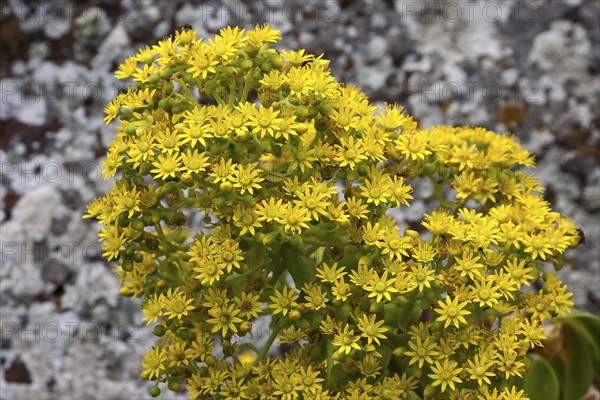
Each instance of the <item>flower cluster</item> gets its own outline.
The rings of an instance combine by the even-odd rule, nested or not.
[[[533,157],[508,134],[499,135],[481,128],[440,126],[425,130],[398,105],[374,106],[358,88],[338,83],[330,74],[327,60],[302,51],[278,51],[270,46],[280,40],[280,33],[266,25],[249,31],[229,27],[205,42],[191,29],[183,29],[125,60],[115,76],[135,82],[106,107],[106,123],[118,117],[117,134],[103,163],[105,178],[116,177],[112,190],[90,204],[86,217],[95,218],[103,225],[100,236],[106,258],[118,261],[115,268],[125,296],[143,297],[144,318],[160,339],[142,361],[144,379],[163,383],[172,391],[186,390],[191,398],[264,399],[400,399],[404,398],[491,399],[525,399],[521,381],[528,364],[527,352],[543,342],[542,322],[571,308],[571,295],[548,267],[561,265],[563,252],[579,243],[575,224],[551,210],[539,182],[525,171],[534,165]],[[422,227],[410,229],[398,223],[388,211],[411,206],[413,181],[430,181],[433,194],[425,200],[431,208],[422,217]],[[254,329],[264,323],[270,326],[257,341]],[[282,343],[280,354],[272,352],[273,343]]]

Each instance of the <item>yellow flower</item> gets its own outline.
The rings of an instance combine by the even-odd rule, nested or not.
[[[327,263],[323,263],[322,266],[316,269],[317,274],[316,275],[317,278],[320,278],[321,282],[325,282],[332,283],[339,279],[343,279],[345,274],[346,276],[345,267],[338,267],[338,263],[334,262],[330,267]]]
[[[351,169],[355,169],[358,162],[365,160],[368,158],[364,155],[364,149],[362,145],[362,140],[360,139],[355,140],[353,136],[349,136],[348,138],[340,138],[341,145],[335,145],[337,152],[335,159],[339,164],[340,167],[348,166]]]
[[[253,114],[249,116],[250,126],[254,128],[251,131],[263,139],[266,135],[275,137],[275,132],[278,128],[282,118],[278,118],[280,111],[275,110],[271,107],[266,108],[261,104],[258,109],[254,108]]]
[[[389,178],[387,176],[385,177],[389,179],[380,178],[382,179],[370,180],[368,178],[360,188],[361,194],[367,201],[367,203],[373,203],[376,207],[381,203],[387,203],[391,195]]]
[[[539,258],[546,261],[547,255],[553,255],[555,248],[552,244],[548,239],[548,235],[541,233],[538,234],[526,235],[521,239],[525,247],[524,251],[531,254],[531,258],[535,259]]]
[[[147,315],[141,320],[143,321],[147,320],[147,325],[155,322],[159,317],[163,315],[163,309],[165,306],[165,302],[162,294],[158,296],[154,295],[147,298],[142,307],[142,312]]]
[[[357,326],[361,332],[361,336],[367,339],[367,344],[374,342],[378,345],[380,345],[380,339],[386,339],[386,337],[383,333],[387,332],[387,328],[381,326],[384,324],[384,320],[376,321],[376,315],[367,316],[365,313],[357,321]]]
[[[270,308],[274,309],[273,314],[281,313],[285,316],[293,309],[299,305],[296,301],[299,295],[293,290],[295,289],[290,289],[285,285],[281,291],[276,289],[274,296],[270,296],[270,300],[274,303],[269,305],[269,309]]]
[[[350,131],[352,129],[357,129],[358,127],[359,118],[352,107],[347,106],[339,109],[334,109],[331,113],[331,117],[339,129],[346,132]],[[354,137],[350,136],[348,137],[351,139]]]
[[[187,72],[192,73],[193,78],[200,76],[204,79],[206,79],[209,73],[216,73],[215,65],[218,65],[218,61],[215,59],[215,55],[210,51],[208,45],[204,44],[194,49],[194,51],[191,55],[190,59],[190,63],[191,67],[187,69]]]
[[[215,281],[219,281],[222,275],[224,274],[227,264],[218,261],[220,260],[215,256],[210,256],[205,258],[200,262],[199,262],[197,267],[193,268],[194,271],[198,273],[195,277],[195,279],[199,280],[202,284],[213,285]]]
[[[460,328],[460,324],[466,324],[467,322],[464,316],[472,313],[464,308],[469,304],[466,302],[459,303],[458,297],[456,297],[451,301],[450,296],[446,296],[445,300],[439,300],[437,303],[438,307],[434,310],[440,315],[436,320],[437,321],[444,322],[444,328],[448,328],[451,324],[457,328]]]
[[[102,228],[99,234],[99,238],[103,243],[103,251],[102,256],[110,260],[118,258],[121,252],[125,250],[125,245],[126,241],[124,233],[120,233],[116,227],[109,226]]]
[[[346,324],[343,329],[343,331],[334,335],[333,342],[334,346],[338,347],[336,353],[343,353],[348,354],[353,350],[351,349],[361,350],[361,346],[359,344],[359,336],[355,335],[354,330],[350,329],[350,325]]]
[[[423,339],[418,336],[414,336],[408,343],[410,350],[404,352],[404,355],[411,357],[409,364],[410,365],[417,363],[420,369],[423,368],[423,364],[426,362],[432,366],[434,363],[434,358],[438,356],[439,352],[437,351],[438,345],[434,341],[434,337],[426,337]]]
[[[259,296],[260,295],[246,292],[243,292],[240,297],[235,297],[234,301],[240,309],[240,315],[245,318],[249,320],[250,319],[257,318],[261,309],[263,302],[259,302]]]
[[[498,302],[501,295],[498,291],[498,289],[495,285],[496,281],[492,278],[489,278],[489,275],[485,275],[479,280],[474,281],[474,285],[471,289],[474,295],[474,301],[479,303],[480,307],[492,307]]]
[[[186,298],[186,295],[177,288],[173,292],[171,287],[167,293],[164,298],[164,304],[165,310],[164,315],[170,319],[177,318],[179,321],[183,317],[188,315],[188,311],[192,311],[195,307],[191,303],[195,300],[192,298]]]
[[[293,400],[298,399],[298,393],[302,388],[300,381],[294,376],[289,376],[286,374],[282,374],[274,376],[274,382],[272,383],[274,391],[273,392],[277,399],[286,400]]]
[[[231,180],[233,183],[233,187],[240,189],[240,194],[244,194],[246,191],[253,195],[255,189],[260,189],[261,187],[260,182],[264,181],[264,178],[260,176],[261,171],[256,168],[257,163],[251,163],[253,164],[238,165],[231,178]]]
[[[401,134],[396,141],[396,149],[408,159],[415,160],[425,160],[426,155],[430,155],[433,153],[428,148],[426,133],[425,131],[417,131],[416,133],[409,135]]]
[[[125,161],[129,163],[133,163],[134,168],[138,168],[141,163],[145,162],[149,162],[153,161],[155,156],[155,152],[154,148],[156,144],[155,140],[155,136],[150,132],[145,132],[136,140],[129,143],[129,146],[127,150],[127,154],[130,158]]]
[[[376,297],[376,302],[380,302],[384,298],[389,301],[391,301],[391,293],[396,293],[399,291],[393,286],[396,280],[395,278],[387,279],[388,272],[384,271],[380,278],[376,273],[369,283],[363,287],[366,291],[370,292],[368,296],[369,298]]]
[[[482,271],[485,270],[485,264],[479,263],[480,257],[475,255],[470,249],[464,249],[462,255],[456,259],[456,264],[454,267],[458,272],[459,270],[462,277],[468,277],[472,280],[478,280],[482,275]]]
[[[305,294],[306,303],[305,304],[309,309],[314,310],[318,310],[326,306],[326,304],[328,301],[327,294],[323,292],[322,287],[318,285],[312,284],[306,284],[303,289],[303,291]]]
[[[384,111],[376,116],[375,119],[383,128],[389,131],[395,131],[400,128],[403,132],[404,131],[403,127],[412,122],[412,117],[404,113],[404,110],[402,106],[395,104],[386,104]]]
[[[346,207],[348,214],[355,217],[359,219],[366,219],[368,215],[368,205],[363,203],[362,199],[358,197],[347,197],[345,203],[343,203]]]
[[[312,190],[310,186],[307,186],[297,193],[298,200],[294,200],[294,203],[299,207],[307,211],[307,214],[317,221],[319,220],[319,215],[327,215],[326,208],[328,205],[324,195]]]
[[[435,365],[432,365],[431,368],[433,373],[427,375],[434,380],[432,386],[441,386],[442,393],[445,392],[447,387],[448,387],[454,391],[456,388],[455,383],[462,383],[462,381],[458,375],[462,372],[462,368],[458,367],[456,362],[448,359],[444,359],[442,363],[435,361]]]
[[[181,145],[187,144],[188,146],[193,147],[197,146],[197,144],[201,144],[202,146],[206,146],[206,139],[212,137],[211,128],[210,124],[199,122],[191,121],[186,118],[187,122],[176,125],[181,131],[179,134],[178,139]]]
[[[469,380],[476,380],[478,385],[481,386],[485,383],[491,386],[491,382],[489,378],[495,376],[495,373],[491,370],[493,366],[494,362],[488,359],[484,355],[483,357],[478,354],[476,354],[472,360],[468,360],[465,370],[469,375]]]
[[[421,292],[426,288],[431,288],[431,282],[435,280],[434,275],[434,270],[428,266],[423,264],[419,264],[414,266],[410,272],[412,279],[416,282],[419,292]]]
[[[447,210],[443,209],[438,210],[434,210],[430,215],[425,213],[425,220],[422,224],[425,228],[429,230],[433,235],[444,233],[448,227],[453,224],[453,219]]]
[[[257,24],[254,30],[251,30],[246,33],[247,42],[253,47],[258,48],[266,43],[273,43],[277,42],[281,39],[281,35],[280,31],[272,28],[265,23],[262,27]]]
[[[170,177],[174,178],[179,171],[181,167],[181,155],[173,152],[174,153],[168,153],[164,155],[159,155],[157,160],[152,164],[156,167],[149,171],[154,174],[155,179],[166,179]]]
[[[319,371],[313,371],[313,367],[310,365],[307,366],[302,366],[300,370],[300,379],[301,389],[307,392],[314,393],[320,388],[320,384],[325,380],[319,377],[320,373]]]
[[[209,165],[208,161],[209,159],[204,152],[198,153],[197,149],[192,150],[187,148],[187,151],[181,155],[181,161],[183,165],[181,169],[182,172],[195,173],[199,173],[205,170],[208,165]]]
[[[132,77],[135,72],[136,72],[137,68],[138,59],[134,56],[129,56],[120,66],[114,76],[118,79],[126,79]]]
[[[283,207],[282,199],[275,200],[274,198],[269,198],[261,201],[261,203],[257,204],[256,209],[257,220],[260,221],[272,222],[273,221],[279,222],[281,219],[281,215]]]
[[[292,205],[289,203],[283,205],[282,210],[284,210],[280,222],[284,225],[284,229],[287,231],[289,230],[293,233],[300,233],[303,228],[307,228],[309,227],[307,223],[311,218],[309,213],[307,209],[299,205]]]
[[[237,327],[235,324],[242,322],[241,318],[237,317],[240,311],[236,308],[234,304],[229,304],[215,307],[208,310],[209,314],[212,318],[207,319],[206,322],[212,325],[211,331],[214,333],[220,331],[222,337],[225,337],[229,331],[233,333],[237,333]]]
[[[255,228],[263,227],[260,221],[258,221],[255,209],[250,207],[238,206],[235,210],[233,216],[233,222],[235,227],[241,228],[240,236],[248,233],[251,235],[255,235]]]
[[[114,198],[116,211],[122,213],[126,213],[130,219],[136,212],[141,212],[140,203],[140,192],[137,191],[137,187],[134,186],[131,190],[121,190],[117,192]]]
[[[304,49],[300,49],[296,51],[292,51],[282,50],[281,53],[283,59],[288,62],[293,66],[300,66],[305,63],[314,60],[314,55],[306,53]]]
[[[116,118],[119,113],[121,109],[121,103],[118,98],[117,98],[112,101],[108,103],[104,109],[104,112],[106,115],[103,120],[107,124],[115,118]]]
[[[144,64],[143,68],[136,68],[136,70],[133,74],[133,79],[139,83],[149,83],[150,77],[155,74],[158,74],[158,68],[153,65]]]
[[[141,374],[142,378],[150,380],[158,379],[162,372],[166,369],[165,365],[167,361],[167,353],[165,348],[160,346],[154,346],[145,354],[142,362],[142,366],[144,369]]]
[[[384,255],[387,254],[390,259],[396,259],[401,260],[403,256],[409,256],[408,250],[412,246],[410,237],[399,237],[399,228],[396,226],[378,232],[379,241],[375,244],[382,249],[380,254]]]
[[[104,177],[104,180],[107,180],[115,175],[117,171],[121,166],[121,163],[124,157],[120,153],[116,148],[111,148],[108,152],[106,158],[102,162],[103,168],[101,172]]]

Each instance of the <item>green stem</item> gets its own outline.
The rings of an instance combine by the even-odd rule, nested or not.
[[[247,99],[250,87],[252,80],[248,78],[248,79],[245,80],[244,85],[242,91],[238,100],[240,104],[241,103],[245,102]],[[252,72],[252,68],[248,73],[251,77]]]
[[[184,91],[186,96],[189,100],[195,101],[194,97],[184,81],[180,78],[178,79],[176,79],[176,80]]]
[[[333,367],[334,366],[333,361],[333,346],[332,341],[328,340],[326,345],[327,359],[327,374],[326,378],[328,383],[331,383]]]
[[[233,107],[237,96],[236,86],[235,82],[236,81],[232,82],[229,89],[230,89],[230,91],[228,99],[228,106]]]
[[[253,366],[257,366],[265,357],[278,335],[282,328],[282,324],[277,322],[281,320],[276,320],[273,329],[265,345],[257,355],[257,357],[254,361]]]
[[[224,105],[225,103],[225,102],[219,94],[217,90],[215,90],[213,94],[215,99],[216,99],[218,104],[220,105]]]
[[[249,269],[249,270],[243,273],[239,274],[232,274],[228,275],[225,279],[225,282],[231,282],[247,277],[253,273],[253,270]]]

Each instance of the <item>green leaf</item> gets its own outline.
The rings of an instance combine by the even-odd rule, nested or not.
[[[380,359],[380,367],[381,365],[383,371],[385,371],[386,370],[391,359],[392,352],[389,348],[385,346],[380,346],[382,347],[377,348],[377,350],[382,356]]]
[[[556,319],[564,324],[571,326],[580,340],[584,342],[588,350],[593,367],[596,374],[600,375],[600,318],[590,314],[579,312],[565,317],[561,317]]]
[[[288,265],[288,270],[293,279],[295,284],[298,289],[304,286],[304,284],[314,281],[316,273],[315,267],[311,260],[308,256],[298,254],[298,259]]]
[[[533,362],[528,372],[525,376],[524,383],[524,389],[529,398],[533,399],[556,400],[560,400],[560,390],[558,378],[554,370],[548,361],[542,358],[536,358]]]
[[[564,373],[564,377],[561,389],[563,400],[579,399],[588,389],[592,382],[593,368],[589,350],[585,344],[577,334],[576,330],[569,324],[563,324],[563,330],[565,338],[566,354]]]
[[[389,326],[397,326],[398,324],[400,313],[400,309],[393,303],[389,303],[384,305],[385,324]]]
[[[342,364],[337,364],[332,368],[331,379],[334,382],[348,381],[348,376],[346,372],[344,370]]]
[[[594,322],[593,320],[581,318],[572,318],[567,323],[575,332],[579,340],[584,343],[590,358],[594,370],[598,374],[600,374],[600,346],[598,333],[594,333],[594,326],[589,327],[586,323]]]

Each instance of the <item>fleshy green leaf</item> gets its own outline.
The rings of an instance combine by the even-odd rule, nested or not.
[[[586,345],[577,334],[576,330],[570,324],[564,324],[563,327],[565,337],[566,355],[566,359],[564,371],[564,377],[561,389],[562,394],[561,398],[565,400],[578,399],[587,391],[592,382],[593,368],[589,350]]]
[[[298,259],[289,264],[288,269],[289,272],[292,277],[297,288],[300,288],[304,286],[304,284],[314,281],[316,272],[314,265],[308,256],[298,254]]]
[[[579,339],[584,342],[587,347],[594,370],[600,376],[600,318],[590,314],[579,312],[577,312],[568,316],[559,318],[557,320],[572,327]]]
[[[525,376],[524,383],[524,389],[527,395],[532,399],[556,400],[560,400],[560,388],[558,378],[552,366],[544,358],[536,358],[533,362],[528,372]]]

